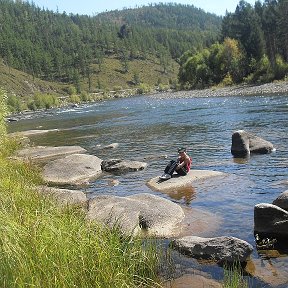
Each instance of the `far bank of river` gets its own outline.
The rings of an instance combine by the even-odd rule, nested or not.
[[[268,95],[288,95],[288,81],[282,81],[280,82],[276,82],[268,83],[260,85],[239,85],[223,87],[219,88],[220,87],[215,87],[204,89],[190,90],[162,92],[158,92],[151,95],[153,96],[160,95],[166,98],[181,98],[204,97],[218,97],[241,96],[253,96],[257,95],[261,96]]]

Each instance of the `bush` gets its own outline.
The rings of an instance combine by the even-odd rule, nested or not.
[[[23,105],[22,105],[20,97],[18,97],[15,95],[9,95],[7,99],[7,105],[9,112],[14,113],[16,112],[17,113],[21,112],[23,109]]]
[[[29,109],[34,111],[38,109],[49,109],[54,107],[58,107],[60,105],[60,101],[56,95],[48,94],[43,94],[37,93],[31,98],[33,99],[29,99],[27,105]]]
[[[72,103],[76,104],[81,102],[81,100],[79,96],[77,95],[70,95],[69,98],[69,102]]]
[[[151,88],[148,84],[141,83],[137,89],[137,93],[140,94],[145,94],[151,92],[152,89]]]

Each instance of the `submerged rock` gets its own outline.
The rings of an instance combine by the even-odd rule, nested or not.
[[[216,171],[204,170],[190,170],[188,174],[185,176],[180,176],[176,174],[174,174],[172,178],[168,180],[164,181],[159,179],[159,176],[153,178],[146,183],[148,187],[149,187],[157,191],[159,191],[163,192],[168,191],[172,189],[176,189],[190,184],[198,180],[207,179],[211,177],[215,177],[224,176],[227,174],[220,172]]]
[[[48,130],[30,130],[18,132],[10,133],[9,135],[13,137],[16,136],[25,136],[27,137],[37,135],[45,134],[51,132],[57,132],[60,130],[58,129],[50,129]]]
[[[27,158],[33,161],[42,161],[56,159],[60,157],[61,157],[72,154],[77,154],[86,153],[87,151],[83,148],[79,146],[65,146],[53,147],[41,146],[37,146],[35,147],[31,147],[23,149],[18,151],[16,155],[19,157],[23,158]]]
[[[273,201],[273,205],[275,205],[287,211],[288,211],[288,190],[282,193]]]
[[[73,154],[60,159],[55,160],[50,162],[44,166],[43,177],[45,182],[56,185],[78,185],[86,183],[90,179],[99,177],[102,172],[101,169],[101,164],[102,160],[95,156],[82,154]]]
[[[274,150],[273,144],[251,133],[249,133],[243,130],[238,130],[233,133],[232,138],[231,152],[233,156],[238,157],[244,157],[250,154],[250,153],[254,153],[265,154],[270,153]]]
[[[205,238],[194,236],[188,236],[180,239],[172,240],[172,246],[179,251],[179,252],[197,259],[202,259],[215,260],[221,262],[233,262],[237,261],[241,262],[245,262],[252,252],[254,247],[248,243],[240,239],[233,237],[227,237],[227,236],[211,238]]]
[[[254,229],[256,233],[268,234],[276,236],[284,237],[288,237],[288,212],[285,210],[275,205],[266,203],[261,203],[254,206]]]
[[[138,235],[142,233],[152,235],[156,237],[169,237],[175,235],[175,230],[178,224],[182,221],[185,216],[183,209],[178,205],[169,200],[153,195],[144,193],[126,197],[112,196],[108,195],[98,196],[89,201],[89,209],[87,217],[91,220],[95,220],[105,224],[111,227],[119,227],[123,234],[129,234]]]
[[[117,159],[111,159],[109,160],[104,160],[101,164],[101,169],[106,172],[118,173],[122,173],[134,171],[137,171],[145,169],[147,165],[147,163],[137,161],[133,161]]]

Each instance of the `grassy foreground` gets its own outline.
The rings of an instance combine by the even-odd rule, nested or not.
[[[52,199],[37,194],[32,188],[42,181],[36,168],[26,163],[13,161],[6,157],[14,150],[11,140],[7,140],[3,118],[5,114],[4,93],[0,91],[0,242],[0,287],[82,287],[159,287],[157,283],[157,269],[158,261],[154,246],[144,245],[142,241],[138,239],[126,238],[120,235],[116,229],[112,231],[99,226],[95,223],[88,223],[83,212],[79,208],[59,208]]]

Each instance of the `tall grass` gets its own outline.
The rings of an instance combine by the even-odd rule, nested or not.
[[[42,182],[37,169],[27,163],[13,161],[7,158],[7,141],[2,141],[0,152],[0,263],[0,287],[37,287],[46,288],[57,287],[61,288],[70,287],[157,287],[157,254],[154,248],[145,246],[141,240],[123,236],[115,229],[109,230],[95,223],[87,222],[83,210],[76,207],[59,207],[52,198],[41,196],[35,192],[35,186]],[[1,100],[0,107],[1,119],[5,110],[3,101]],[[1,133],[5,134],[5,123],[1,120],[0,125]]]
[[[249,283],[248,282],[243,276],[243,271],[241,267],[241,264],[237,262],[235,262],[235,263],[227,265],[224,265],[224,281],[223,288],[247,288],[249,287]]]

